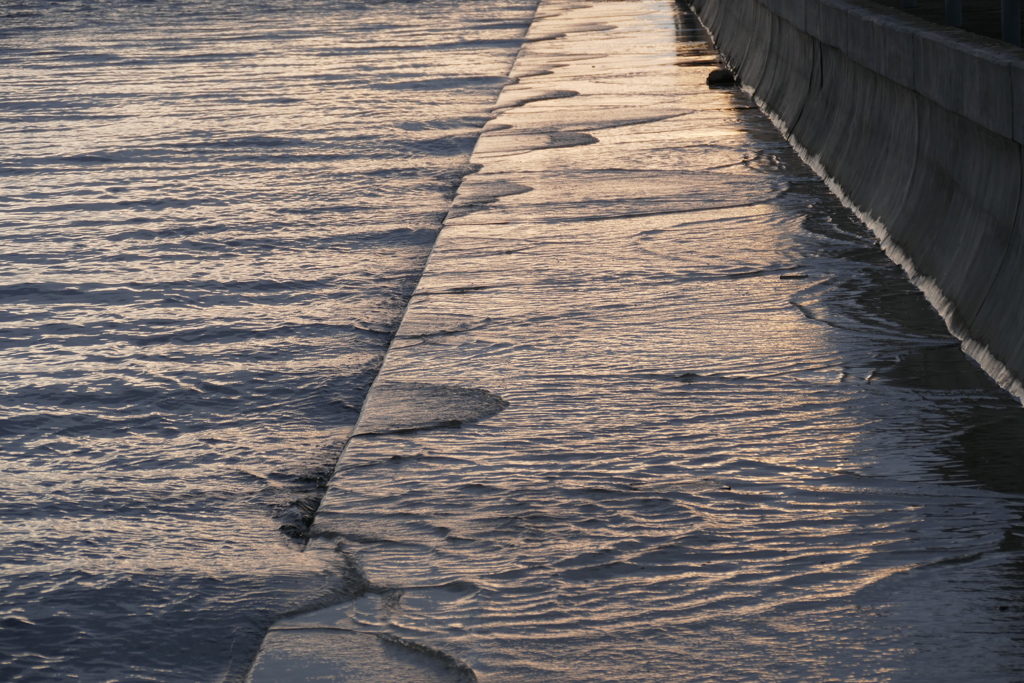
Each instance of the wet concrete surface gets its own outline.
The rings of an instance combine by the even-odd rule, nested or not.
[[[874,235],[832,196],[740,89],[706,86],[717,61],[696,18],[669,3],[647,0],[591,4],[549,0],[542,3],[523,50],[472,157],[479,170],[465,180],[317,516],[306,552],[331,558],[352,587],[352,600],[277,623],[253,668],[250,680],[335,680],[359,648],[332,641],[339,633],[395,637],[429,652],[452,680],[469,675],[481,681],[634,681],[1018,680],[1023,673],[1019,461],[1021,407],[966,357],[924,298],[881,250]],[[296,677],[318,632],[324,666],[312,677]],[[384,670],[362,680],[399,681]]]

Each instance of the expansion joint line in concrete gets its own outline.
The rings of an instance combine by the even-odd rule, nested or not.
[[[679,256],[644,249],[643,234],[677,231],[693,236],[722,221],[741,230],[781,203],[779,187],[762,181],[743,188],[707,169],[737,167],[744,152],[700,155],[689,148],[716,149],[714,125],[733,126],[735,116],[750,116],[751,102],[738,92],[707,88],[709,50],[703,33],[695,34],[701,54],[689,64],[680,61],[677,6],[665,0],[586,4],[567,0],[543,0],[493,111],[497,113],[479,137],[469,163],[480,170],[464,178],[449,211],[314,520],[306,552],[344,557],[354,590],[351,601],[282,620],[271,629],[250,676],[252,683],[269,682],[272,667],[303,666],[294,653],[317,638],[368,639],[366,623],[399,639],[393,643],[457,663],[450,669],[466,680],[473,674],[456,656],[494,673],[494,651],[478,644],[504,630],[492,623],[475,632],[444,613],[449,600],[437,594],[466,591],[492,596],[488,554],[506,513],[491,518],[513,493],[474,494],[479,480],[500,471],[499,492],[537,474],[515,447],[536,438],[557,449],[580,434],[537,437],[541,413],[555,430],[566,416],[590,420],[587,402],[566,400],[566,393],[608,379],[633,352],[649,354],[646,363],[671,365],[679,336],[692,333],[679,309]],[[316,655],[349,667],[340,644]],[[682,327],[660,325],[638,332],[663,315]],[[560,459],[552,454],[541,467],[557,467]],[[494,614],[492,604],[474,614]],[[624,348],[608,342],[627,339]]]
[[[420,285],[423,275],[429,267],[431,257],[436,247],[437,242],[435,236],[435,241],[416,279],[416,284],[412,293],[407,301],[400,317],[396,330],[401,328],[401,324],[408,312],[410,303],[415,297],[427,295],[430,293],[421,291]],[[345,452],[353,436],[359,434],[359,422],[361,421],[365,407],[365,401],[361,407],[352,431],[342,447],[338,457],[335,463],[331,479],[338,475],[338,473],[344,469],[342,464],[345,458]],[[511,62],[508,70],[505,75],[506,82],[510,80],[510,76],[523,50],[527,46],[528,40],[524,37],[522,44],[517,52],[516,56]],[[474,165],[474,151],[465,165],[468,170],[466,175],[470,175],[475,172],[479,167]],[[387,361],[387,353],[386,351],[369,390],[372,391],[375,384],[380,376],[380,370]],[[539,0],[535,7],[533,15],[531,18],[531,26],[536,18],[538,9],[540,4]],[[441,224],[441,230],[443,230],[451,204],[449,204],[449,210],[442,219]],[[314,511],[312,520],[309,522],[311,528],[316,524],[316,511]],[[308,533],[302,540],[304,548],[308,543],[309,537]],[[487,128],[485,123],[482,127],[480,135],[486,135],[482,128]],[[389,349],[394,340],[394,334],[389,344]],[[453,202],[458,195],[458,189],[456,186],[456,193]],[[487,121],[493,120],[498,115],[496,114]],[[465,177],[464,175],[460,181],[460,186]],[[507,83],[503,88],[502,93],[507,86]]]
[[[371,635],[381,640],[442,658],[448,667],[453,669],[458,675],[455,679],[469,683],[473,683],[476,679],[471,669],[463,663],[432,648],[385,633],[375,633],[334,626],[319,626],[310,627],[273,625],[269,632],[297,631],[319,632],[324,630],[364,635]],[[352,440],[360,435],[360,425],[363,421],[368,401],[381,376],[381,371],[386,363],[391,344],[385,355],[367,395],[367,399],[361,407],[356,422],[337,459],[328,489],[334,484],[337,477],[345,475],[345,457]],[[519,79],[512,79],[511,74],[525,51],[533,41],[528,36],[536,21],[543,0],[537,0],[531,20],[520,46],[505,75],[506,82],[496,101],[500,101],[502,95],[511,83],[518,83]],[[421,286],[424,273],[429,269],[431,260],[437,247],[437,236],[418,277],[412,294],[406,303],[397,329],[400,329],[409,311],[409,305],[416,297],[429,296],[431,292],[423,290]],[[269,676],[260,674],[256,669],[260,655],[250,668],[247,681],[272,683],[276,673],[271,672]],[[359,575],[359,582],[367,586],[372,586],[354,559],[346,556],[346,569]],[[469,175],[479,170],[480,166],[475,164],[476,145],[466,166]],[[491,110],[492,116],[488,121],[494,120],[510,107],[500,108],[496,106]],[[443,232],[451,208],[444,217],[438,236]],[[308,545],[311,536],[307,535],[303,540],[303,552]],[[310,524],[310,529],[315,528],[317,509]],[[482,128],[478,140],[487,134],[485,124]],[[259,654],[264,654],[267,648],[265,643]],[[458,198],[458,187],[452,203]],[[528,102],[520,102],[515,106],[522,106]],[[541,39],[555,38],[548,36]],[[465,180],[464,175],[459,184]]]

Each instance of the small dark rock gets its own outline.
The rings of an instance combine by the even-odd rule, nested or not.
[[[712,87],[721,86],[729,86],[733,85],[737,82],[735,76],[729,69],[723,68],[719,68],[712,71],[707,78],[707,85]]]

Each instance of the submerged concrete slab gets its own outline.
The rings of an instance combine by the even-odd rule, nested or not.
[[[986,558],[999,540],[978,527],[1002,528],[1013,516],[992,493],[955,493],[916,471],[908,452],[927,460],[951,433],[962,433],[963,405],[949,412],[909,386],[899,361],[941,348],[986,391],[993,386],[956,351],[937,318],[881,252],[868,231],[840,206],[739,88],[709,88],[704,80],[717,61],[707,45],[693,40],[694,20],[661,0],[590,3],[544,0],[506,88],[472,158],[480,171],[466,178],[319,511],[307,549],[360,576],[360,598],[281,621],[269,632],[250,681],[348,680],[354,673],[376,683],[458,676],[496,682],[867,680],[909,672],[933,681],[973,666],[984,647],[1012,647],[1015,629],[991,624],[973,612],[978,592],[957,592],[955,579],[935,566],[982,572],[964,556]],[[889,300],[914,313],[914,324],[894,322],[884,310]],[[947,379],[936,388],[968,397],[973,385]]]
[[[363,683],[367,681],[406,681],[410,683],[472,683],[476,680],[471,671],[454,663],[439,653],[379,634],[370,634],[333,628],[278,628],[269,632],[249,676],[253,683],[321,682],[328,683]]]

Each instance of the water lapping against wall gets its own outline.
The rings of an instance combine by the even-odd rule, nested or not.
[[[307,553],[348,559],[367,592],[357,599],[276,623],[254,667],[253,683],[286,680],[280,672],[358,668],[366,643],[409,643],[472,669],[480,681],[940,681],[1021,680],[1023,412],[962,350],[934,309],[883,251],[875,235],[839,202],[739,87],[709,88],[704,79],[718,63],[695,16],[661,0],[596,3],[543,0],[499,105],[473,153],[480,170],[464,181],[313,526]],[[382,671],[351,680],[411,680]]]
[[[28,0],[1,3],[0,206],[4,251],[0,264],[0,467],[4,484],[0,503],[0,677],[4,680],[202,681],[241,676],[266,625],[281,613],[335,598],[346,589],[332,563],[302,554],[292,536],[302,536],[415,282],[458,181],[532,16],[533,3],[516,1],[324,2],[130,1],[53,3]]]

